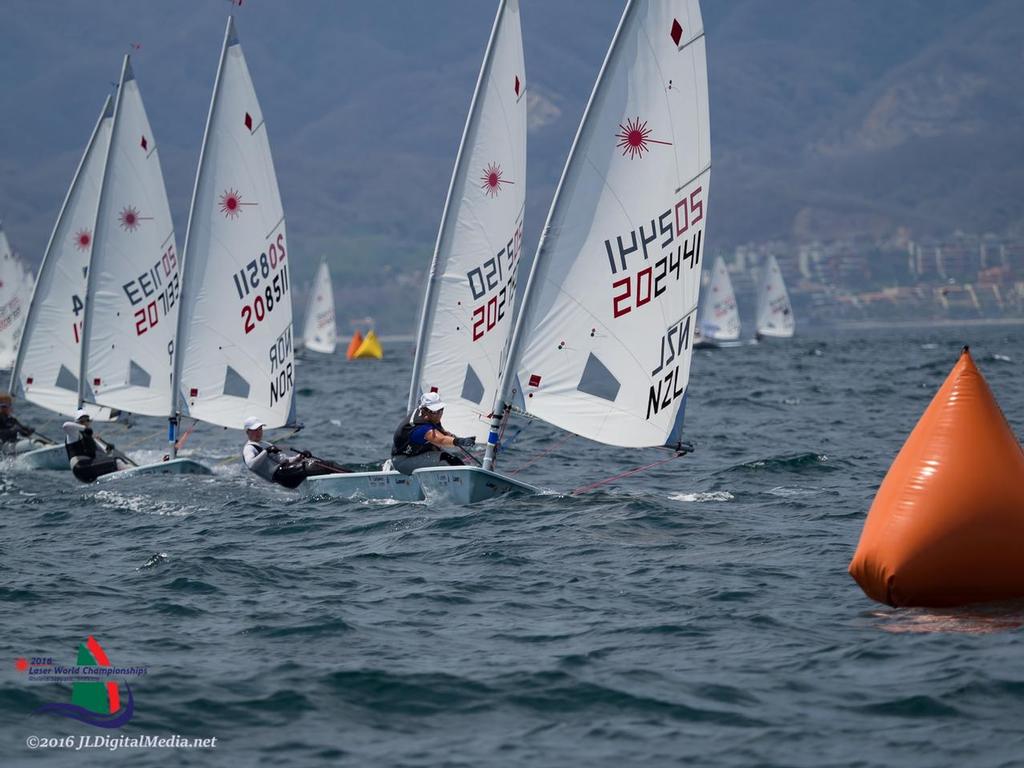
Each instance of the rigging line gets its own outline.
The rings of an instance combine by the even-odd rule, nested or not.
[[[162,429],[154,433],[142,437],[126,445],[127,448],[133,448],[141,444],[152,440],[155,438],[166,435],[166,431]]]
[[[683,449],[676,451],[673,455],[655,462],[629,470],[624,472],[575,489],[569,495],[577,495],[613,481],[619,479],[659,466],[687,454],[688,450]]]
[[[515,475],[524,469],[536,463],[543,457],[562,445],[575,435],[572,433],[566,433],[561,440],[537,454],[525,463],[521,465],[514,470],[508,473],[511,476]]]
[[[192,424],[181,436],[175,443],[175,449],[180,450],[186,443],[191,434],[199,423],[199,419],[194,419]]]

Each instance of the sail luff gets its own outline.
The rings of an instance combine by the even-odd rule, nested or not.
[[[430,268],[416,343],[416,349],[406,413],[411,413],[418,404],[419,386],[426,355],[426,348],[436,309],[435,303],[441,272],[441,257],[452,237],[452,220],[450,216],[454,191],[460,178],[466,171],[468,160],[466,142],[478,113],[477,108],[483,86],[490,71],[495,43],[508,0],[500,0],[485,51],[484,58],[477,80],[464,127],[447,193]]]
[[[206,154],[210,128],[220,91],[221,79],[229,43],[234,33],[233,16],[229,15],[221,51],[207,118],[204,131],[190,205],[185,238],[181,258],[182,283],[178,301],[184,303],[192,282],[190,269],[192,244],[193,226],[196,209],[196,200],[206,164]],[[177,422],[179,414],[179,390],[178,385],[183,354],[182,345],[178,343],[190,318],[183,312],[179,312],[175,336],[174,362],[171,383],[171,400],[170,405],[168,439],[171,445],[172,456],[176,455],[177,429]]]
[[[13,395],[20,382],[22,368],[29,345],[25,341],[31,342],[31,336],[38,312],[37,293],[40,285],[44,283],[44,279],[56,265],[53,261],[53,253],[56,237],[62,227],[69,202],[76,188],[82,171],[93,149],[104,120],[112,116],[112,98],[108,95],[105,100],[104,105],[91,133],[89,140],[81,157],[62,203],[55,223],[50,235],[33,289],[22,335],[22,340],[11,376],[9,390]]]
[[[115,140],[118,132],[125,81],[132,75],[130,64],[130,55],[125,54],[118,86],[103,173],[93,232],[93,238],[91,255],[95,255],[100,244],[98,237],[100,233],[99,222],[110,206],[109,197],[109,169],[112,161],[110,149],[115,146]],[[88,360],[90,335],[93,319],[92,306],[96,280],[95,271],[90,267],[87,276],[84,304],[84,311],[82,335],[80,348],[78,408],[82,408],[85,402],[88,376]]]
[[[498,399],[499,407],[495,409],[488,438],[483,465],[485,469],[491,469],[494,461],[501,421],[506,411],[513,407],[512,389],[515,383],[522,351],[523,331],[530,314],[532,298],[535,294],[535,286],[544,261],[545,245],[558,209],[564,184],[571,167],[593,105],[603,84],[606,71],[627,19],[633,7],[634,0],[628,0],[605,56],[576,132],[551,203],[541,234],[529,274],[519,310],[514,324]]]

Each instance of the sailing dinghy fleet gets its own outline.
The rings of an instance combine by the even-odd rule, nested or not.
[[[698,303],[711,165],[705,42],[699,0],[628,1],[581,119],[516,313],[526,196],[527,86],[518,0],[501,0],[486,48],[444,206],[426,288],[407,405],[410,420],[423,394],[443,394],[446,427],[486,445],[482,466],[440,466],[401,475],[386,462],[381,470],[308,477],[307,493],[416,501],[425,497],[470,503],[508,492],[537,493],[537,488],[497,471],[506,420],[519,413],[604,444],[629,448],[662,447],[683,454],[682,430],[694,341],[725,345],[738,341],[741,326],[725,262],[717,258],[699,320]],[[165,460],[112,473],[109,477],[161,472],[209,474],[211,470],[196,459],[177,456],[186,419],[237,429],[250,416],[271,428],[296,425],[294,347],[331,355],[338,344],[333,292],[326,262],[318,268],[301,340],[293,338],[291,255],[267,130],[232,18],[228,18],[181,253],[177,249],[155,138],[127,55],[115,98],[106,100],[67,193],[43,259],[11,379],[12,393],[63,415],[84,407],[99,421],[123,411],[168,418],[168,448]],[[792,311],[778,266],[772,258],[765,266],[758,312],[758,336],[792,335]],[[27,453],[27,467],[68,468],[62,445]],[[381,356],[372,331],[348,357]]]

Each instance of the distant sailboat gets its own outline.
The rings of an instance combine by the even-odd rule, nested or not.
[[[92,235],[92,253],[84,299],[85,311],[79,369],[79,401],[151,416],[166,415],[171,395],[172,360],[181,285],[177,247],[155,138],[148,120],[130,60],[126,54],[119,83]],[[145,468],[152,471],[178,473],[210,472],[198,462],[180,459]],[[114,474],[140,471],[135,469]]]
[[[596,82],[543,229],[512,340],[482,468],[468,466],[420,469],[415,472],[426,496],[466,504],[510,492],[535,493],[537,488],[492,471],[503,420],[517,404],[535,417],[595,441],[623,447],[667,446],[680,450],[697,303],[711,164],[704,33],[698,0],[632,0],[627,5]]]
[[[337,344],[337,339],[334,297],[330,273],[326,261],[322,261],[315,276],[312,292],[307,310],[303,334],[303,346],[310,351],[327,354],[333,354]]]
[[[5,232],[0,224],[0,369],[11,369],[15,364],[33,285],[33,278],[11,248]]]
[[[11,394],[57,413],[70,417],[79,406],[79,386],[80,346],[85,304],[86,284],[93,243],[93,230],[113,118],[113,98],[107,97],[67,192],[42,260],[35,288],[28,309],[19,355],[11,378]],[[25,468],[68,470],[70,465],[63,445],[59,444],[22,455],[20,465]],[[88,410],[95,421],[110,420],[110,409],[89,405]]]
[[[488,42],[457,156],[437,239],[417,337],[417,348],[406,411],[412,415],[422,393],[439,390],[445,402],[444,427],[455,433],[486,438],[490,417],[497,404],[498,389],[506,361],[522,244],[526,173],[526,80],[518,0],[501,0]],[[346,497],[419,499],[423,496],[414,477],[388,471],[308,478],[308,491]],[[360,347],[364,350],[376,336],[371,331]]]
[[[740,337],[741,325],[735,297],[728,270],[723,259],[718,256],[714,263],[710,285],[700,311],[700,319],[698,324],[699,341],[694,345],[700,347],[719,347],[737,343]]]
[[[764,261],[758,294],[757,320],[756,331],[757,338],[771,337],[776,338],[788,338],[794,336],[795,322],[789,297],[781,271],[774,256],[768,255]]]
[[[291,256],[286,235],[285,219],[264,119],[232,18],[228,18],[190,210],[184,253],[184,274],[174,367],[175,396],[168,400],[172,407],[169,433],[172,456],[177,450],[178,415],[240,430],[246,417],[254,416],[271,428],[295,424],[293,324],[291,294]]]

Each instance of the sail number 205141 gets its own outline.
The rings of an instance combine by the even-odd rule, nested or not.
[[[251,261],[241,270],[233,274],[233,280],[239,298],[246,302],[241,309],[240,316],[243,322],[244,333],[248,334],[286,299],[289,288],[284,237],[282,232],[258,258]]]

